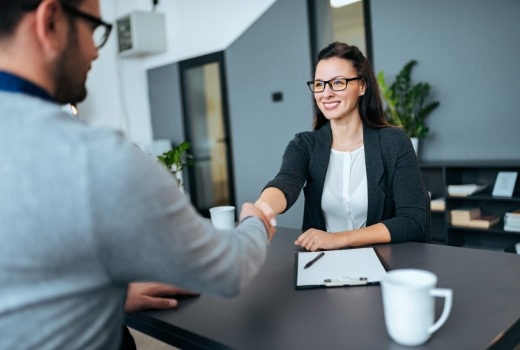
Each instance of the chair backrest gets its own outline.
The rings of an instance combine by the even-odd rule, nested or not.
[[[426,215],[424,228],[423,233],[423,242],[428,243],[432,242],[431,241],[431,200],[430,196],[428,192],[426,192]]]

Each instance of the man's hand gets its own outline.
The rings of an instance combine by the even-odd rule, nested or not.
[[[240,221],[249,216],[254,216],[260,218],[264,224],[268,234],[269,240],[273,240],[272,239],[276,231],[276,228],[269,221],[264,214],[262,210],[261,210],[252,203],[244,203],[241,210],[240,217]]]
[[[127,312],[134,312],[149,309],[170,309],[178,307],[178,301],[171,297],[178,296],[195,296],[200,294],[179,288],[174,286],[160,283],[148,282],[140,282],[138,283],[130,283],[128,287],[128,291],[124,309]]]

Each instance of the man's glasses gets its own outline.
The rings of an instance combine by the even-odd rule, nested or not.
[[[358,80],[363,79],[363,77],[356,77],[352,78],[335,78],[327,81],[317,80],[312,81],[308,81],[307,84],[312,92],[316,93],[325,91],[326,85],[329,85],[330,89],[334,91],[341,91],[346,89],[349,81]]]
[[[107,42],[110,33],[112,29],[112,24],[107,23],[99,18],[83,12],[69,5],[60,2],[62,9],[72,15],[79,17],[90,22],[94,24],[93,31],[93,41],[96,48],[99,49]],[[37,2],[23,5],[22,8],[25,11],[33,11],[37,9],[42,1]]]
[[[86,13],[66,4],[61,3],[62,8],[67,12],[72,15],[79,17],[90,22],[94,24],[93,35],[94,46],[98,49],[105,45],[112,29],[112,25],[106,22],[99,18]]]

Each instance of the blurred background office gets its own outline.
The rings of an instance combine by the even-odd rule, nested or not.
[[[372,61],[375,70],[394,76],[410,58],[419,62],[413,73],[414,80],[430,82],[432,89],[431,95],[442,104],[427,120],[431,131],[420,147],[419,160],[518,160],[520,121],[515,98],[518,94],[520,47],[518,36],[520,32],[520,2],[516,0],[437,0],[365,0],[334,9],[327,1],[273,0],[177,1],[163,0],[154,6],[151,0],[101,0],[101,9],[105,18],[114,22],[134,11],[162,13],[165,19],[164,33],[166,44],[165,52],[145,56],[121,57],[118,53],[117,34],[112,37],[96,62],[88,80],[89,98],[78,106],[80,118],[121,129],[130,140],[146,148],[155,139],[167,139],[176,144],[188,139],[194,144],[192,150],[201,163],[190,170],[189,193],[201,211],[215,203],[226,202],[237,205],[256,198],[267,180],[277,172],[285,146],[296,132],[312,129],[312,97],[304,83],[313,77],[313,59],[318,49],[335,39],[357,44]],[[281,226],[301,227],[302,200],[295,207],[278,219]]]

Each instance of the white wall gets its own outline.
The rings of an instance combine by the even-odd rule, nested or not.
[[[89,93],[87,99],[79,105],[80,117],[94,124],[111,126],[120,129],[134,142],[146,145],[152,138],[146,71],[147,69],[225,49],[229,45],[275,2],[275,0],[256,0],[251,2],[239,0],[222,0],[217,3],[211,0],[161,0],[155,10],[166,15],[167,53],[141,58],[125,58],[121,59],[117,57],[117,46],[116,29],[115,27],[108,42],[102,49],[99,57],[93,64],[87,83]],[[116,19],[134,10],[152,11],[152,0],[100,0],[101,10],[104,19],[115,24]]]

